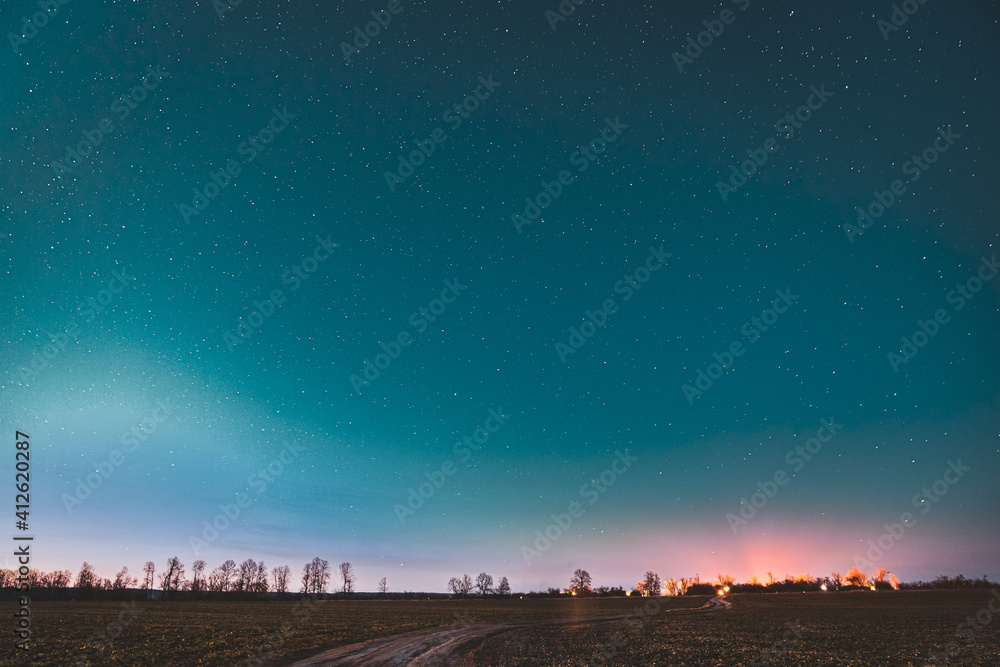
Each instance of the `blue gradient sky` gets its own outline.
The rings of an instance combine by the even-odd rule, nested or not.
[[[354,563],[363,591],[386,575],[391,590],[444,590],[450,576],[487,571],[521,591],[566,584],[574,568],[586,567],[599,585],[629,585],[651,568],[665,577],[846,572],[860,555],[956,460],[971,468],[876,563],[908,581],[956,573],[1000,579],[997,475],[1000,470],[1000,281],[992,280],[958,311],[947,295],[997,253],[997,10],[975,2],[927,4],[886,40],[877,27],[892,5],[759,3],[583,4],[553,31],[544,15],[559,4],[408,3],[376,39],[346,63],[339,46],[380,4],[240,6],[220,19],[208,2],[165,8],[129,3],[71,4],[3,63],[3,190],[0,422],[32,435],[32,531],[38,568],[75,570],[87,559],[107,578],[123,564],[136,574],[145,561],[255,559],[299,570],[313,556]],[[959,138],[870,229],[851,243],[843,228],[949,125]],[[834,94],[725,202],[715,183],[777,131],[774,123],[806,102],[814,85]],[[82,504],[67,510],[65,497],[123,446],[120,436],[156,414],[158,400],[177,406]],[[186,223],[177,208],[232,158],[244,166],[209,207]],[[670,56],[727,7],[735,20],[681,74]],[[405,182],[390,191],[383,174],[440,126],[449,136]],[[74,173],[57,178],[50,165],[106,117],[115,127]],[[952,319],[897,373],[886,357],[940,308]],[[537,221],[518,232],[510,219],[566,168],[576,177]],[[691,405],[681,390],[736,340],[747,351]],[[555,348],[609,297],[619,309],[565,362]],[[726,518],[780,469],[790,478],[735,535]],[[412,342],[360,395],[349,380],[403,331]],[[585,171],[577,172],[570,155],[599,134],[608,117],[629,125]],[[522,551],[575,500],[586,509],[549,548],[528,563]],[[223,337],[277,288],[287,300],[232,350]],[[490,75],[502,85],[456,129],[441,115]],[[646,261],[651,245],[673,255],[628,301],[614,286]],[[123,121],[111,106],[157,64],[168,74]],[[770,306],[780,288],[799,297],[755,343],[740,328]],[[238,497],[248,501],[236,521],[197,554],[189,540]],[[844,427],[796,472],[785,454],[814,435],[823,418]],[[297,116],[246,164],[238,146],[270,122],[275,107]],[[312,255],[319,236],[339,245],[294,292],[281,276]],[[405,522],[394,511],[433,471],[455,471]],[[108,286],[116,270],[136,277],[89,321],[76,306]],[[626,450],[637,460],[591,503],[580,492]],[[439,297],[448,280],[468,286],[425,328],[410,317]],[[454,448],[483,425],[491,408],[508,417],[477,451]],[[303,451],[262,489],[252,476],[275,462],[291,440]],[[41,371],[26,370],[50,339],[76,324],[75,333]],[[34,6],[24,2],[1,13],[11,31]]]

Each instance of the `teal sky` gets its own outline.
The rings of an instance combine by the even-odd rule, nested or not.
[[[523,590],[565,584],[575,567],[586,567],[599,585],[628,585],[650,568],[665,577],[845,572],[906,511],[917,519],[876,563],[909,581],[956,573],[1000,579],[997,475],[1000,470],[1000,281],[991,279],[998,249],[998,9],[976,2],[926,3],[897,31],[881,34],[893,3],[800,6],[785,2],[583,4],[553,29],[545,15],[559,4],[407,2],[348,62],[342,48],[385,4],[243,3],[220,18],[211,4],[69,3],[16,49],[5,39],[0,177],[3,190],[0,423],[31,435],[31,527],[40,569],[76,569],[87,559],[107,578],[123,564],[136,573],[145,561],[255,559],[299,569],[315,556],[354,563],[365,591],[386,575],[392,590],[444,590],[448,577],[485,570]],[[732,21],[679,72],[675,56],[726,9]],[[729,519],[780,471],[788,480],[735,532]],[[861,235],[845,229],[897,182],[900,193]],[[809,460],[796,453],[825,421],[843,425]],[[25,1],[0,10],[5,34],[38,7]],[[935,333],[903,364],[896,359],[922,322]],[[756,155],[745,182],[722,198],[718,184]],[[736,345],[742,350],[724,370],[710,367]],[[66,154],[82,144],[88,153],[72,168]],[[560,528],[574,501],[584,511]],[[13,476],[13,442],[2,469]],[[551,546],[535,543],[553,523]]]

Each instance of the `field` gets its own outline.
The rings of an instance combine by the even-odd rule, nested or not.
[[[698,610],[706,598],[658,598],[652,613],[642,612],[642,598],[607,599],[416,601],[324,601],[310,608],[291,602],[212,603],[204,602],[139,603],[127,611],[117,602],[37,602],[32,605],[33,646],[26,657],[8,641],[0,654],[4,665],[235,665],[258,659],[254,664],[285,665],[337,647],[432,627],[452,632],[482,624],[631,614],[630,618],[511,629],[469,640],[455,656],[473,665],[755,665],[929,665],[929,654],[941,651],[952,641],[955,652],[944,665],[1000,665],[1000,624],[986,608],[992,596],[989,590],[864,593],[825,593],[731,596],[732,609]],[[980,611],[980,624],[971,639],[958,635],[956,626]]]

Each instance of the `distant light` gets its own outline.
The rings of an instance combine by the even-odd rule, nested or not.
[[[827,586],[826,584],[822,584],[821,586],[821,590],[823,591],[827,591]]]

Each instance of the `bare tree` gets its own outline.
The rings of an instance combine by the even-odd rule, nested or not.
[[[682,595],[683,593],[681,585],[673,578],[669,578],[663,582],[664,587],[667,595],[673,596]]]
[[[253,586],[256,579],[257,569],[257,563],[252,559],[247,559],[240,564],[237,574],[235,589],[237,592],[246,593],[252,592]]]
[[[497,596],[509,596],[511,593],[510,585],[506,576],[502,576],[499,581],[496,590]]]
[[[579,595],[590,591],[592,580],[591,575],[585,569],[578,569],[574,571],[570,584],[570,590],[574,591]]]
[[[78,575],[75,587],[80,590],[89,592],[97,585],[98,581],[93,566],[86,562],[85,561],[82,565]]]
[[[53,587],[58,588],[65,588],[69,587],[72,577],[72,572],[68,570],[63,570],[54,572],[53,581]]]
[[[871,576],[872,580],[876,583],[884,583],[886,578],[887,572],[884,568],[876,568]]]
[[[340,563],[339,570],[342,583],[342,591],[345,596],[353,595],[356,578],[353,572],[352,565],[348,562]]]
[[[196,560],[192,565],[192,574],[191,591],[196,595],[206,589],[206,582],[204,574],[207,563],[203,560]]]
[[[648,570],[645,574],[643,582],[643,595],[652,597],[660,595],[662,586],[661,585],[661,580],[658,574]]]
[[[492,592],[493,580],[492,576],[484,572],[483,572],[478,575],[475,586],[478,590],[479,594],[484,596],[489,594]]]
[[[383,595],[383,596],[387,594],[388,590],[387,585],[387,581],[386,577],[382,577],[378,583],[378,588],[379,594]]]
[[[449,581],[448,587],[450,591],[457,596],[466,596],[472,591],[473,585],[472,579],[468,574],[464,574],[461,578],[452,577]]]
[[[116,575],[114,582],[112,584],[112,590],[121,592],[130,589],[137,583],[137,579],[129,576],[127,567],[123,567]]]
[[[227,592],[233,588],[233,581],[237,574],[238,569],[236,563],[232,559],[228,559],[215,570],[219,574],[221,586],[221,592]]]
[[[155,570],[155,563],[152,561],[147,561],[143,567],[144,577],[142,587],[147,599],[150,599],[152,595],[152,590],[155,579],[154,580]]]
[[[843,577],[839,571],[835,571],[831,573],[831,579],[836,589],[839,589],[843,584]]]
[[[252,586],[253,593],[259,597],[263,598],[269,590],[268,577],[268,570],[263,560],[257,564],[257,568]]]
[[[290,568],[286,565],[273,567],[272,572],[273,588],[280,596],[287,592],[288,588],[290,573]]]
[[[28,575],[28,583],[30,588],[35,589],[39,589],[43,587],[43,583],[45,579],[45,574],[42,570],[30,569]],[[100,579],[96,580],[95,587],[99,589]]]
[[[178,557],[168,557],[166,571],[160,575],[160,581],[164,599],[168,598],[171,592],[181,590],[184,577],[184,570],[185,566],[180,562]]]
[[[318,594],[325,593],[330,576],[329,562],[316,556],[311,562],[306,564],[303,571],[302,580],[303,587],[301,592]]]

